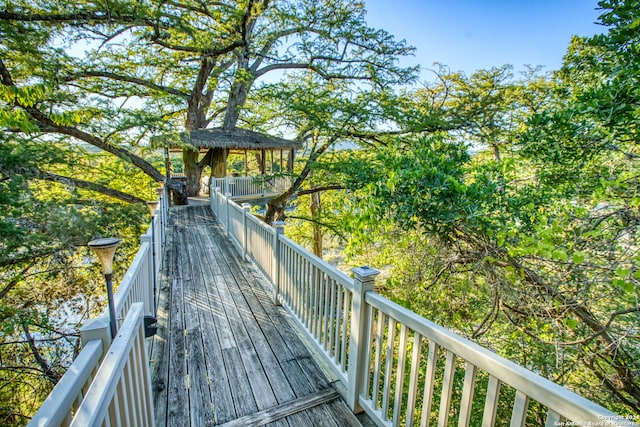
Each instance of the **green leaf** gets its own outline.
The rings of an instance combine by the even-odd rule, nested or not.
[[[576,327],[579,323],[576,319],[572,318],[565,318],[564,321],[565,325],[571,329],[575,329]]]
[[[585,254],[581,252],[575,252],[572,256],[573,263],[577,265],[582,263],[585,259]]]
[[[615,272],[616,275],[620,278],[624,278],[628,276],[630,272],[629,269],[618,267]]]
[[[614,285],[619,287],[623,290],[628,293],[633,293],[635,289],[635,288],[634,284],[626,280],[620,279],[613,279],[613,283]]]
[[[552,252],[552,258],[556,260],[562,261],[566,261],[568,260],[568,256],[566,252],[562,249],[557,249]]]

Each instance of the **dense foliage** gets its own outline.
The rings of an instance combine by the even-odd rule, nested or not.
[[[367,264],[383,268],[385,275],[377,290],[428,318],[452,328],[535,371],[621,413],[640,413],[639,346],[637,327],[639,316],[640,257],[637,234],[640,221],[638,150],[639,4],[634,1],[601,2],[601,23],[608,27],[607,34],[571,40],[562,70],[546,75],[530,68],[517,79],[509,66],[479,71],[470,76],[440,68],[434,81],[417,90],[391,97],[369,116],[386,119],[372,136],[365,125],[338,139],[366,149],[341,150],[316,162],[305,191],[298,194],[313,194],[314,188],[340,187],[344,190],[331,196],[326,207],[310,212],[307,202],[296,200],[298,210],[290,216],[313,225],[292,234],[318,248],[316,226],[320,224],[326,234],[342,238],[350,265]]]
[[[79,147],[71,153],[52,144],[44,147],[36,143],[22,146],[3,139],[0,143],[0,309],[0,385],[0,421],[2,425],[24,424],[26,417],[35,411],[71,362],[79,347],[78,328],[83,321],[98,314],[106,303],[104,284],[94,258],[86,246],[87,242],[97,237],[116,236],[124,241],[116,254],[116,277],[121,278],[138,248],[139,237],[148,218],[148,209],[142,204],[116,201],[95,191],[74,185],[73,181],[51,182],[32,170],[43,168],[73,175],[76,180],[89,178],[149,199],[157,197],[155,190],[128,166],[99,154],[89,154]]]
[[[516,80],[509,67],[482,70],[469,76],[441,69],[436,81],[394,103],[399,110],[408,105],[412,114],[395,114],[378,135],[379,143],[375,151],[355,152],[341,166],[319,165],[320,169],[336,172],[348,191],[343,194],[344,218],[333,222],[349,224],[340,234],[348,239],[347,251],[353,264],[365,263],[385,268],[387,278],[378,290],[424,316],[450,327],[545,376],[579,392],[620,413],[640,413],[639,346],[637,326],[639,319],[640,254],[637,242],[640,219],[638,184],[638,42],[640,15],[637,1],[602,2],[602,23],[611,28],[607,34],[572,40],[562,70],[546,76],[531,68]],[[419,112],[424,122],[445,124],[437,131],[407,132]]]
[[[2,329],[0,393],[2,424],[23,423],[63,371],[77,345],[76,324],[98,309],[102,285],[82,246],[93,237],[115,234],[126,239],[121,266],[134,249],[146,212],[140,201],[155,198],[155,182],[163,181],[162,162],[147,146],[151,136],[204,127],[242,127],[267,132],[275,129],[305,142],[296,164],[293,185],[267,207],[266,221],[287,216],[291,235],[338,264],[368,264],[385,270],[377,290],[417,312],[491,348],[499,353],[618,412],[640,414],[640,351],[638,339],[640,267],[637,239],[640,216],[638,132],[640,56],[640,5],[637,0],[602,0],[603,35],[572,39],[562,69],[546,75],[534,67],[516,76],[509,65],[478,71],[469,76],[438,66],[433,79],[418,88],[397,86],[413,81],[416,69],[397,67],[397,59],[413,50],[383,31],[366,26],[364,5],[357,2],[278,1],[180,2],[56,2],[30,1],[0,2],[0,192],[0,310]],[[202,159],[186,146],[182,158],[192,188],[204,167],[219,168],[227,153],[210,152]]]

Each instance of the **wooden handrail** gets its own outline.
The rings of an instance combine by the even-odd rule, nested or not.
[[[366,303],[371,307],[380,311],[390,318],[394,319],[397,323],[433,342],[439,347],[468,362],[500,381],[526,394],[527,397],[535,400],[555,412],[570,420],[581,422],[622,419],[614,413],[540,376],[523,367],[497,355],[491,351],[440,326],[393,302],[373,292],[368,292],[365,297]]]
[[[501,387],[509,390],[512,395],[510,426],[524,426],[531,414],[530,399],[546,408],[545,426],[561,425],[567,419],[577,425],[629,426],[637,424],[598,405],[438,325],[375,293],[371,281],[376,272],[369,268],[355,272],[354,280],[252,216],[247,208],[238,208],[230,195],[224,195],[212,184],[211,191],[211,209],[225,228],[229,223],[228,213],[233,212],[236,229],[230,234],[240,252],[255,262],[270,280],[276,294],[273,299],[279,301],[293,314],[293,318],[344,384],[345,399],[353,411],[365,410],[379,426],[411,425],[418,420],[423,426],[428,424],[438,397],[439,409],[434,411],[439,425],[447,425],[454,402],[458,407],[458,426],[470,426],[472,411],[482,408],[482,426],[492,426],[499,414],[497,409],[502,397]],[[266,232],[271,238],[248,239],[252,229]],[[479,401],[474,392],[481,382],[486,384],[483,402]],[[266,269],[264,252],[274,256],[272,269]],[[461,383],[455,379],[458,372],[464,376]]]
[[[103,343],[99,340],[93,340],[84,345],[83,349],[78,355],[68,370],[56,385],[53,390],[43,403],[39,410],[29,422],[28,427],[38,427],[68,425],[72,417],[74,407],[79,397],[83,397],[83,392],[88,386],[93,378],[92,373],[96,370],[99,365],[103,352]]]
[[[94,379],[91,384],[70,426],[75,427],[97,426],[105,424],[110,425],[142,425],[151,427],[155,425],[149,368],[144,341],[144,307],[142,303],[134,303],[131,307]]]
[[[210,195],[215,191],[224,194],[228,193],[233,197],[263,197],[267,194],[286,190],[291,183],[291,177],[287,176],[266,177],[262,176],[243,176],[241,177],[234,177],[214,178],[210,183]]]

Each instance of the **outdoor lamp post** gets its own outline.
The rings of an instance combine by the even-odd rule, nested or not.
[[[113,280],[112,267],[115,251],[120,242],[120,239],[114,238],[101,238],[89,242],[88,245],[96,254],[102,266],[102,271],[106,281],[110,322],[111,335],[112,339],[115,338],[117,332],[117,328],[113,289]]]
[[[147,204],[151,216],[152,252],[152,264],[153,272],[152,276],[153,284],[153,304],[154,310],[153,314],[156,315],[157,311],[157,296],[156,261],[156,245],[155,241],[156,237],[155,226],[155,213],[159,205],[159,201],[148,201]]]

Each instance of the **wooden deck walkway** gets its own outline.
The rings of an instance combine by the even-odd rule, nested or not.
[[[210,426],[214,425],[237,426],[354,426],[360,424],[336,392],[287,320],[283,309],[273,305],[263,287],[259,273],[248,263],[241,259],[212,216],[207,206],[172,207],[169,219],[163,278],[159,285],[158,331],[150,350],[156,426]]]

